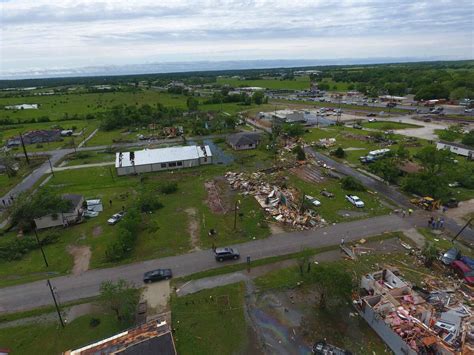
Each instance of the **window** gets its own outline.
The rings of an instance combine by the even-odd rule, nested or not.
[[[207,162],[207,157],[204,157],[204,162]]]
[[[166,163],[161,163],[161,168],[166,168]]]
[[[167,164],[169,165],[167,166],[172,167],[176,167],[176,162],[171,162]]]
[[[182,161],[178,161],[177,164],[177,166],[182,166],[183,165]]]

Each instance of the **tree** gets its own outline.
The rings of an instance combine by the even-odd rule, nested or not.
[[[462,140],[462,143],[471,147],[474,147],[474,130],[471,130],[469,133],[465,134]]]
[[[400,159],[402,160],[406,160],[410,158],[410,152],[402,143],[398,148],[396,152],[396,156]]]
[[[30,193],[24,192],[20,194],[16,197],[12,206],[9,211],[11,223],[26,231],[32,229],[32,223],[35,218],[41,217],[50,214],[65,212],[71,207],[71,202],[54,193],[50,190],[45,188],[40,188],[37,193],[31,195]]]
[[[198,101],[197,99],[191,96],[187,98],[186,104],[189,111],[197,111],[199,102]]]
[[[425,265],[429,268],[438,257],[438,251],[436,247],[433,243],[426,241],[422,250],[422,254],[424,258]]]
[[[297,123],[291,124],[285,123],[282,128],[282,132],[286,134],[287,136],[296,138],[301,136],[305,133],[305,129],[304,128],[301,124]]]
[[[443,149],[439,150],[433,146],[427,146],[420,151],[416,154],[416,158],[418,158],[423,166],[426,172],[432,175],[439,175],[446,171],[453,166],[453,155],[450,151]]]
[[[366,190],[364,186],[356,179],[351,176],[347,176],[341,180],[341,184],[343,189],[353,191],[364,191]]]
[[[346,152],[344,151],[342,147],[338,147],[334,152],[334,156],[338,157],[336,158],[341,158],[341,159],[345,157],[346,156]]]
[[[292,152],[296,154],[296,156],[297,160],[302,161],[306,160],[306,155],[303,149],[300,145],[297,145],[293,150]]]
[[[385,159],[380,159],[376,161],[370,165],[370,170],[379,175],[381,175],[384,180],[394,183],[396,183],[400,175],[400,171],[397,166],[397,162],[398,162],[396,158],[383,158]]]
[[[350,275],[337,264],[321,264],[314,268],[312,272],[307,276],[310,280],[317,287],[319,294],[319,300],[318,305],[320,309],[324,309],[328,306],[336,306],[350,298],[352,287],[352,280]]]
[[[259,105],[263,103],[264,97],[264,93],[261,91],[257,91],[253,94],[252,98],[255,103],[255,104]]]
[[[130,323],[133,319],[139,300],[139,290],[135,288],[130,283],[120,278],[117,282],[107,281],[103,282],[100,287],[100,298],[105,306],[115,313],[116,317],[119,322]]]

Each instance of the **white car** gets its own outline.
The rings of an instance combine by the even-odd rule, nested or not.
[[[375,122],[378,121],[374,118],[370,118],[369,117],[368,122]]]
[[[363,208],[365,205],[363,201],[357,196],[353,195],[347,195],[345,196],[348,201],[358,208]]]
[[[313,197],[309,195],[305,195],[305,199],[307,200],[315,206],[320,206],[321,204],[321,202]]]
[[[121,212],[114,214],[112,217],[107,220],[107,223],[110,225],[114,225],[122,219],[125,213],[124,212]]]

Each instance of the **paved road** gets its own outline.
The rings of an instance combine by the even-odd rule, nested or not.
[[[333,167],[338,171],[346,175],[351,176],[359,180],[364,185],[370,189],[389,199],[399,206],[405,209],[414,208],[413,204],[411,204],[408,197],[399,191],[396,187],[377,180],[354,169],[342,163],[336,161],[323,154],[317,152],[310,147],[306,147],[305,150],[308,155],[313,157],[317,160],[322,161],[328,165]],[[445,216],[442,217],[445,219],[445,228],[455,235],[461,230],[462,225],[460,225],[454,220]],[[459,237],[472,245],[474,244],[474,232],[471,228],[467,227]],[[427,221],[430,215],[435,215],[438,213],[432,213],[424,212],[425,219]],[[443,216],[440,213],[439,216]]]
[[[347,241],[352,241],[390,231],[398,231],[413,228],[413,225],[422,224],[424,220],[416,216],[402,219],[394,214],[369,219],[337,224],[312,231],[294,232],[275,235],[265,239],[252,241],[237,245],[242,257],[239,263],[246,262],[246,257],[250,256],[252,260],[297,252],[306,247],[315,248],[338,244],[342,236]],[[60,301],[65,302],[98,295],[101,281],[123,278],[140,286],[142,276],[145,271],[157,268],[172,268],[175,276],[183,276],[206,270],[223,266],[215,261],[211,250],[203,250],[186,254],[120,266],[112,268],[91,270],[79,276],[65,276],[52,279],[52,283],[56,289]],[[0,289],[0,314],[25,310],[52,304],[51,296],[45,280],[34,282]]]

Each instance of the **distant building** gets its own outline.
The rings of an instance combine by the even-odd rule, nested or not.
[[[176,355],[177,353],[170,327],[164,319],[150,321],[137,327],[129,329],[105,339],[99,341],[75,350],[69,350],[64,353],[66,355],[95,355],[104,354],[127,355]]]
[[[15,105],[5,106],[5,109],[10,110],[25,110],[34,109],[38,109],[39,105],[37,104],[17,104],[19,105]]]
[[[234,134],[227,136],[227,143],[235,150],[242,150],[255,149],[261,141],[260,133],[243,132]]]
[[[71,224],[74,224],[82,220],[82,210],[84,199],[82,195],[72,194],[66,194],[62,196],[62,198],[71,202],[71,206],[68,211],[51,214],[46,215],[42,217],[36,218],[34,220],[37,229],[42,229],[54,227],[59,226],[67,226]]]
[[[122,152],[116,153],[116,160],[115,167],[119,176],[132,174],[184,168],[212,164],[212,153],[209,146],[195,146],[190,146],[172,147],[156,149],[148,149],[132,152]]]
[[[474,160],[474,148],[458,143],[439,141],[436,146],[438,150],[442,149],[446,149],[458,155],[464,156],[471,160]]]

